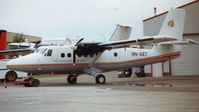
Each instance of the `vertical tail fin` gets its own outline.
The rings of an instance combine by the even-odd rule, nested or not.
[[[185,14],[185,10],[183,9],[170,9],[165,19],[159,34],[160,37],[170,37],[174,39],[177,39],[178,42],[182,42],[183,31],[184,29]],[[181,46],[175,45],[174,42],[163,42],[161,43],[156,46],[154,46],[154,49],[160,53],[161,54],[166,54],[174,52],[176,52],[180,54],[181,48]]]
[[[117,26],[111,37],[109,41],[113,41],[124,40],[129,39],[129,38],[131,31],[132,28],[128,26],[117,25]]]
[[[173,37],[176,38],[176,39],[181,41],[182,39],[184,27],[185,15],[185,10],[183,9],[171,9],[168,13],[165,19],[161,29],[159,35],[168,35]]]

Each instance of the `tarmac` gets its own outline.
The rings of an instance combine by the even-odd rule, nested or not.
[[[45,112],[43,111],[50,112],[103,112],[164,112],[199,112],[199,76],[195,77],[187,77],[153,78],[118,78],[114,75],[115,76],[107,76],[107,84],[103,85],[98,85],[94,83],[94,78],[87,76],[79,76],[77,85],[70,85],[66,83],[66,77],[41,78],[41,87],[32,87],[28,88],[21,86],[9,86],[5,89],[4,86],[0,86],[0,111],[3,112]]]

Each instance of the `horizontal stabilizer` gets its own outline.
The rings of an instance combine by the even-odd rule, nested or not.
[[[186,41],[172,41],[160,43],[163,45],[173,44],[180,45],[195,45],[199,44],[199,42],[196,41],[191,39],[187,39]]]

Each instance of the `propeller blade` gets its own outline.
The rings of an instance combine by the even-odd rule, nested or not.
[[[76,53],[75,52],[77,51],[73,50],[73,65],[75,65],[76,61]]]
[[[38,41],[37,41],[34,47],[34,48],[38,48],[40,46],[38,46],[41,42],[41,40],[40,40]]]
[[[84,38],[82,38],[74,45],[76,46],[82,41],[83,41]]]
[[[84,38],[80,38],[82,39],[78,40],[78,42],[76,43],[74,47],[72,47],[73,51],[73,65],[77,64],[76,63],[76,49],[77,49],[80,42],[83,41]]]

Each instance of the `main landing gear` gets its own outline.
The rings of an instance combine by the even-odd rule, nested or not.
[[[29,82],[30,83],[25,83],[24,86],[27,87],[38,87],[40,85],[40,81],[37,79],[35,79],[31,77],[29,78],[24,80],[25,82]]]
[[[104,75],[102,74],[98,74],[95,78],[96,84],[105,84],[106,79]]]
[[[77,82],[77,75],[69,75],[67,78],[67,82],[70,84],[76,84]]]
[[[106,80],[105,76],[103,74],[99,74],[95,76],[96,85],[97,84],[105,84]],[[79,75],[69,75],[67,78],[67,82],[70,84],[76,84],[77,82],[77,76]]]

